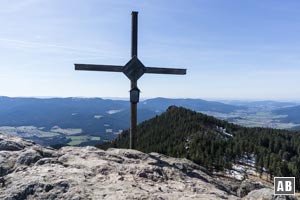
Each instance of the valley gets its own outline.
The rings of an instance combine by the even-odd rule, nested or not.
[[[116,100],[96,98],[50,98],[46,99],[32,98],[18,98],[0,97],[0,132],[11,135],[19,136],[36,142],[43,145],[76,145],[80,146],[91,145],[114,139],[124,130],[128,130],[130,117],[129,104],[126,100]],[[297,109],[297,103],[285,102],[263,101],[258,102],[236,101],[208,101],[200,99],[177,99],[155,98],[141,101],[138,107],[138,123],[145,121],[163,113],[168,107],[173,105],[180,106],[246,127],[263,127],[281,129],[292,129],[297,130],[300,126],[300,122],[294,120],[294,115],[293,108]],[[292,116],[293,120],[289,120]]]
[[[216,117],[216,118],[225,120],[242,126],[251,127],[262,127],[280,129],[290,129],[297,128],[300,124],[298,123],[290,122],[286,122],[282,121],[289,115],[281,115],[273,113],[271,110],[260,110],[247,109],[243,110],[239,110],[229,113],[222,113],[206,111],[202,111],[201,113]]]

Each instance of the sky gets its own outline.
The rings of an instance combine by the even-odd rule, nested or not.
[[[0,7],[0,96],[72,97],[129,97],[130,82],[123,73],[74,71],[74,63],[124,65],[130,60],[131,30],[131,11],[139,11],[138,56],[145,66],[162,67],[187,68],[186,76],[145,74],[138,82],[142,98],[164,97],[173,98],[232,99],[257,100],[300,100],[300,2],[296,0],[188,0],[77,0],[0,0]]]

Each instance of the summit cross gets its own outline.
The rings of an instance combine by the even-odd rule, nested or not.
[[[131,58],[129,62],[125,66],[111,65],[106,65],[84,64],[75,64],[75,70],[97,71],[116,72],[122,72],[128,77],[131,82],[130,98],[131,106],[131,115],[130,132],[130,136],[129,149],[136,149],[137,135],[137,104],[139,101],[139,95],[140,91],[137,86],[137,81],[144,73],[161,74],[186,75],[186,69],[170,68],[146,67],[143,64],[137,57],[138,37],[138,12],[134,11],[132,13],[132,22],[131,45]]]

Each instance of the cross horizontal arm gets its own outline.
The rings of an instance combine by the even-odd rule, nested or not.
[[[146,69],[145,73],[161,74],[168,74],[181,75],[185,75],[186,73],[186,69],[170,68],[166,68],[150,67],[146,67]]]
[[[95,71],[99,71],[116,72],[122,72],[122,66],[110,65],[101,65],[85,64],[75,64],[75,70],[80,70]]]

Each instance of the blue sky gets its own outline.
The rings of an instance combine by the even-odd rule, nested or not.
[[[139,58],[147,66],[188,68],[187,76],[157,75],[145,74],[138,82],[142,98],[155,97],[221,99],[262,99],[285,100],[300,100],[300,11],[300,2],[296,0],[292,1],[266,0],[164,0],[121,0],[117,1],[106,0],[3,0],[0,3],[0,57],[1,61],[0,72],[0,95],[9,96],[57,96],[62,97],[73,96],[96,97],[127,97],[130,84],[126,76],[120,73],[86,72],[74,70],[74,63],[108,64],[123,65],[130,59],[130,44],[131,10],[139,10]]]

